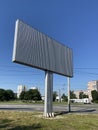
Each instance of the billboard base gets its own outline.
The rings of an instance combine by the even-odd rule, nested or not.
[[[53,99],[53,73],[49,71],[45,71],[45,95],[44,108],[44,116],[47,117],[54,117],[53,110],[53,103],[52,105]]]

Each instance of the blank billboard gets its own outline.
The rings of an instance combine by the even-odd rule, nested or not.
[[[72,54],[72,49],[69,48],[60,43],[34,28],[31,27],[23,22],[19,20],[16,21],[15,31],[14,42],[13,57],[12,61],[18,63],[33,67],[47,71],[46,70],[53,72],[54,73],[55,73],[66,76],[71,77],[73,76],[73,71]]]

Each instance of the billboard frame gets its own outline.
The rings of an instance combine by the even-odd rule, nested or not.
[[[73,77],[73,56],[72,49],[58,42],[52,38],[34,28],[31,27],[23,22],[19,20],[16,21],[14,40],[14,44],[13,55],[12,61],[17,63],[32,67],[46,71],[50,71],[53,73],[54,73],[68,77]],[[30,40],[31,38],[31,42]]]

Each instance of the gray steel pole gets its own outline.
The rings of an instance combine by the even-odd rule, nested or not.
[[[59,98],[59,102],[61,102],[61,95],[60,90],[59,88],[58,94]]]
[[[68,77],[68,112],[72,111],[71,110],[70,101],[70,77]]]
[[[51,111],[53,111],[53,107],[52,103],[53,99],[53,73],[49,71],[46,71],[45,74],[45,94],[44,107],[44,116],[46,117],[50,117],[54,116],[53,112]]]

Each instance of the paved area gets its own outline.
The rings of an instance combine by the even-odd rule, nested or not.
[[[6,105],[8,104],[4,105],[1,104],[0,106],[0,110],[10,110],[25,111],[36,111],[43,112],[44,110],[44,105],[43,104],[39,104],[27,105]],[[74,104],[76,105],[72,104],[71,107],[71,112],[74,113],[84,113],[95,114],[93,113],[98,114],[98,104],[81,104],[83,105]],[[63,112],[67,113],[68,111],[68,106],[66,105],[54,105],[53,107],[53,111],[56,112],[62,112],[65,113]]]
[[[85,104],[81,105],[72,105],[71,107],[71,111],[75,113],[86,113],[93,114],[91,113],[95,114],[94,113],[98,114],[98,104]]]

